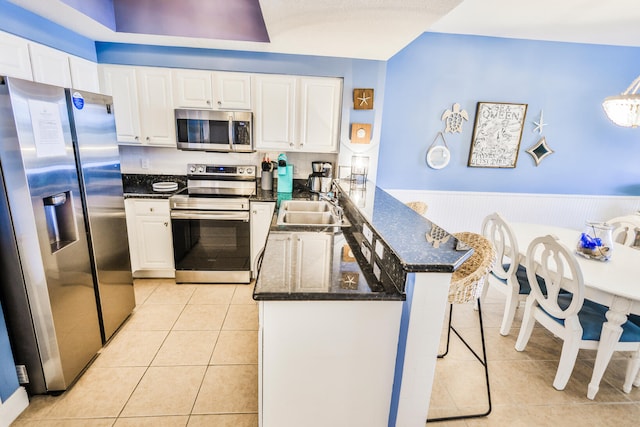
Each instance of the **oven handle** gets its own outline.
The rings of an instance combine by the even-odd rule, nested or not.
[[[249,211],[226,211],[222,212],[210,211],[172,210],[169,215],[173,219],[198,219],[221,220],[227,220],[249,222]]]

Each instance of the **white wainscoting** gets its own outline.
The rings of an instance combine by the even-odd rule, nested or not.
[[[631,214],[640,210],[640,196],[604,196],[582,195],[470,192],[412,190],[385,190],[403,202],[414,201],[424,201],[428,206],[425,216],[430,220],[451,233],[462,231],[479,232],[484,217],[493,212],[499,212],[508,222],[530,222],[581,229],[587,220],[602,221],[618,216]]]

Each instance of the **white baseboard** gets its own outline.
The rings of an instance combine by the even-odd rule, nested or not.
[[[29,404],[29,400],[28,395],[24,387],[19,387],[8,399],[0,404],[0,427],[9,427],[14,420],[26,409]]]
[[[582,229],[586,221],[605,221],[613,217],[631,214],[640,210],[640,196],[618,196],[506,193],[413,190],[385,190],[403,202],[420,201],[427,203],[428,207],[425,217],[451,233],[463,231],[479,232],[484,218],[490,213],[498,212],[509,222],[531,222],[578,229]]]

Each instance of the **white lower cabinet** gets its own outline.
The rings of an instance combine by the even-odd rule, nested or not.
[[[252,276],[254,279],[257,275],[258,269],[258,259],[264,248],[269,232],[269,230],[275,208],[275,202],[251,202],[250,207],[251,246],[251,256]]]
[[[282,283],[282,292],[288,292],[292,290],[307,292],[327,290],[330,284],[331,274],[333,237],[332,233],[312,232],[293,232],[289,233],[272,233],[269,238],[270,248],[279,253],[279,257],[284,260],[282,264],[282,269],[270,271],[272,283]]]
[[[132,271],[135,277],[175,277],[175,272],[169,203],[167,199],[158,200],[148,199],[125,199],[126,217],[130,247]]]

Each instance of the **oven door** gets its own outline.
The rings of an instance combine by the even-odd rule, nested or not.
[[[249,283],[251,278],[249,211],[171,210],[171,217],[175,266],[177,283]]]

